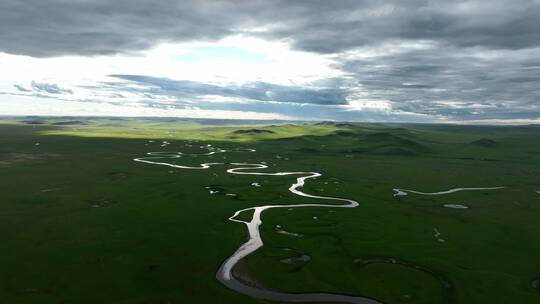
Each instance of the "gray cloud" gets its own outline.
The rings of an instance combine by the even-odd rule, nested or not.
[[[165,41],[213,40],[235,33],[242,33],[255,27],[266,27],[268,31],[258,34],[279,39],[289,38],[297,48],[322,53],[333,53],[365,45],[376,44],[393,39],[431,40],[454,46],[466,47],[479,46],[491,48],[516,49],[540,46],[540,4],[537,0],[451,1],[433,1],[423,0],[401,1],[349,0],[333,1],[204,1],[188,0],[184,1],[164,0],[155,3],[139,0],[120,0],[114,1],[98,0],[76,1],[54,0],[47,1],[33,0],[5,0],[0,3],[0,51],[35,56],[54,56],[66,54],[96,55],[123,52],[135,52]]]
[[[87,1],[79,0],[71,1],[57,0],[45,1],[33,0],[27,1],[7,0],[0,2],[0,41],[4,41],[0,47],[2,51],[11,53],[29,55],[38,57],[57,56],[69,54],[86,55],[96,55],[113,54],[121,52],[136,52],[150,47],[159,42],[168,41],[181,41],[199,39],[214,39],[230,33],[231,20],[220,15],[221,11],[226,12],[229,5],[203,1],[181,1],[164,0],[157,3],[137,0],[129,1],[123,0],[113,1],[97,0]]]
[[[367,59],[356,59],[344,60],[340,67],[352,74],[360,87],[370,93],[371,98],[393,101],[394,109],[407,112],[425,114],[456,119],[520,117],[539,117],[540,109],[540,87],[539,83],[540,73],[536,60],[530,59],[540,57],[540,50],[522,51],[499,51],[497,55],[482,56],[483,52],[474,49],[466,51],[454,48],[436,47],[434,49],[409,51],[401,54],[389,56],[377,56]]]
[[[337,4],[327,2],[329,6],[323,10],[316,8],[307,12],[299,22],[291,22],[291,26],[278,33],[293,38],[296,46],[302,49],[324,53],[334,53],[359,46],[376,44],[393,39],[426,40],[436,41],[447,45],[465,47],[481,46],[491,48],[516,49],[540,46],[540,2],[533,0],[521,1],[394,1],[390,2],[378,1],[338,1]]]
[[[224,87],[188,81],[180,81],[132,75],[117,75],[117,77],[151,86],[143,92],[150,98],[164,93],[187,99],[203,95],[216,95],[260,101],[278,101],[284,103],[307,103],[317,105],[342,105],[355,98],[390,100],[394,110],[450,119],[540,118],[540,59],[540,1],[536,0],[382,1],[369,0],[313,1],[229,1],[163,0],[155,3],[139,0],[76,0],[72,1],[60,0],[2,0],[0,4],[0,51],[39,57],[70,55],[95,55],[138,52],[162,42],[214,40],[234,34],[243,34],[286,41],[298,49],[316,53],[336,55],[337,67],[348,73],[347,79],[329,80],[318,87],[290,87],[258,82],[234,87]],[[57,94],[62,90],[58,87],[33,83],[32,90]],[[363,116],[358,111],[335,114],[340,117]],[[371,52],[370,56],[357,56],[362,53]],[[401,49],[406,44],[409,48]]]
[[[28,89],[20,85],[16,85],[18,84],[14,85],[14,86],[18,91],[23,92],[32,92],[32,90],[30,89]]]
[[[212,95],[257,101],[270,101],[284,103],[289,103],[329,105],[343,105],[347,104],[346,98],[349,92],[343,89],[333,88],[309,88],[293,86],[286,86],[273,84],[262,82],[254,82],[236,86],[231,85],[225,86],[212,85],[193,81],[181,80],[176,80],[138,75],[109,75],[112,77],[131,81],[151,86],[145,89],[147,93],[162,94],[172,95],[180,98],[195,99],[200,99],[207,95]],[[116,83],[117,88],[123,85]]]
[[[28,92],[32,91],[37,93],[62,94],[72,94],[72,90],[60,88],[57,84],[47,83],[32,81],[31,86],[31,90],[26,89],[19,85],[15,85],[15,86],[19,91]]]

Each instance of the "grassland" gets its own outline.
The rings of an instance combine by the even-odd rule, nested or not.
[[[329,210],[321,208],[277,209],[265,212],[261,229],[265,246],[246,260],[236,272],[251,283],[282,291],[322,291],[365,295],[390,303],[540,303],[540,290],[534,282],[540,277],[540,192],[540,128],[535,126],[503,127],[474,127],[468,126],[324,123],[312,124],[215,124],[201,121],[112,119],[34,118],[30,119],[5,119],[0,122],[0,215],[2,249],[0,253],[0,300],[7,303],[265,303],[232,292],[215,281],[215,270],[246,238],[244,226],[226,221],[237,209],[271,203],[311,202],[286,192],[294,177],[262,177],[227,175],[223,166],[194,172],[132,162],[149,151],[171,151],[200,152],[199,146],[208,144],[224,148],[243,147],[255,148],[257,153],[235,153],[181,158],[178,163],[195,165],[201,162],[267,162],[272,171],[320,171],[324,176],[305,185],[305,192],[351,198],[362,203],[358,208]],[[393,198],[393,187],[430,192],[459,187],[506,186],[496,191],[459,192],[443,196],[411,195]],[[469,209],[453,209],[442,207],[449,202],[467,205]],[[310,259],[284,263],[286,258],[308,255]],[[279,233],[277,227],[302,236]],[[210,195],[208,186],[220,191]],[[261,187],[250,186],[252,182],[260,183]]]

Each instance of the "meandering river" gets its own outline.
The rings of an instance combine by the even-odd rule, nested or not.
[[[490,190],[496,190],[506,188],[504,187],[480,187],[476,188],[453,188],[445,191],[435,192],[423,192],[412,190],[396,188],[392,190],[396,193],[394,193],[394,197],[401,196],[405,196],[409,194],[407,193],[412,193],[422,195],[444,195],[462,191],[469,191]]]
[[[289,208],[312,207],[335,208],[354,208],[359,205],[357,201],[350,199],[314,195],[305,193],[300,190],[307,180],[317,178],[322,175],[317,172],[262,172],[254,170],[268,169],[267,165],[260,163],[229,163],[234,167],[225,171],[230,174],[268,176],[297,176],[296,181],[287,189],[296,195],[316,199],[333,201],[337,204],[321,204],[315,203],[301,204],[267,205],[247,208],[236,211],[228,220],[245,224],[247,228],[249,236],[248,240],[244,243],[229,257],[222,263],[216,274],[216,278],[223,284],[231,289],[254,298],[268,300],[294,302],[336,302],[366,304],[382,303],[376,300],[360,296],[329,293],[286,293],[252,286],[238,280],[233,274],[233,270],[239,261],[253,253],[264,245],[259,228],[262,223],[261,216],[264,211],[274,208]],[[225,163],[202,163],[198,166],[189,166],[179,165],[163,161],[167,159],[177,159],[186,154],[179,152],[149,152],[146,157],[135,158],[134,161],[150,164],[171,167],[181,169],[193,169],[198,170],[207,169],[214,165],[225,165]],[[229,151],[204,145],[210,152],[197,155],[209,155],[227,152],[255,152],[254,149],[241,149]],[[252,218],[248,221],[241,220],[236,218],[241,212],[253,210]]]

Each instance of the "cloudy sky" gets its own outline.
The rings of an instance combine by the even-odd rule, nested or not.
[[[331,1],[216,1],[66,0],[0,0],[0,115],[69,115],[156,116],[223,118],[477,123],[540,123],[540,0],[426,1],[337,0]]]

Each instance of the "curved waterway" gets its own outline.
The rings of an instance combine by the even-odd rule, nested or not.
[[[259,228],[262,224],[261,215],[267,209],[280,208],[321,207],[328,208],[354,208],[358,206],[358,202],[351,199],[313,195],[305,193],[300,190],[307,180],[322,176],[317,172],[266,172],[254,171],[269,168],[263,163],[229,163],[234,167],[225,171],[230,174],[269,176],[297,176],[296,181],[289,187],[289,191],[300,196],[316,199],[333,201],[340,204],[321,204],[313,203],[301,204],[267,205],[247,208],[236,211],[228,220],[245,224],[247,228],[249,236],[248,240],[244,243],[229,257],[222,263],[216,274],[216,278],[227,287],[238,292],[254,298],[267,300],[293,302],[335,302],[365,304],[382,303],[366,297],[331,293],[287,293],[251,286],[237,279],[233,274],[233,269],[240,261],[260,248],[264,245]],[[225,165],[225,163],[202,163],[198,166],[186,166],[173,164],[163,161],[163,159],[177,159],[187,154],[179,152],[149,152],[147,157],[135,158],[134,161],[156,165],[166,166],[181,169],[207,169],[214,165]],[[209,155],[226,152],[255,152],[255,149],[229,150],[210,148],[208,153],[197,155]],[[236,219],[239,214],[253,209],[253,214],[251,220],[247,221]]]
[[[400,196],[405,196],[411,193],[422,195],[442,195],[449,194],[462,191],[468,191],[489,190],[495,190],[505,188],[503,187],[482,187],[480,188],[455,188],[444,191],[436,192],[423,192],[412,190],[396,188],[392,190],[395,192],[393,196],[395,197]]]

